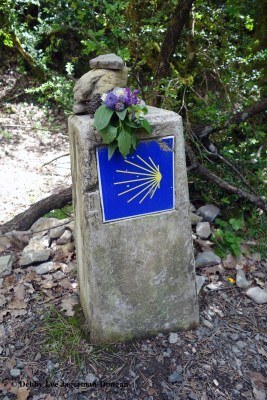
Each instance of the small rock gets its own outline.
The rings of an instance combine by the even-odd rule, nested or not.
[[[196,228],[196,232],[198,236],[202,239],[207,239],[211,234],[211,230],[209,222],[198,222]]]
[[[38,352],[35,357],[34,360],[35,361],[37,362],[38,361],[41,359],[41,354],[42,353]]]
[[[70,229],[73,233],[75,228],[74,222],[75,221],[70,221],[66,226],[66,228]]]
[[[21,266],[25,266],[39,262],[47,261],[49,259],[51,252],[51,250],[49,249],[37,248],[35,250],[31,249],[30,250],[25,247],[25,248],[20,259],[20,264]]]
[[[109,69],[118,70],[123,69],[124,65],[124,63],[122,59],[118,56],[113,53],[102,55],[101,55],[91,60],[90,60],[89,64],[91,69],[101,69],[101,68],[105,69]]]
[[[16,367],[19,369],[23,369],[25,365],[21,360],[18,360],[16,364]]]
[[[213,329],[214,328],[213,324],[209,321],[205,319],[202,319],[202,324],[209,328],[209,329]]]
[[[66,277],[66,275],[61,271],[56,271],[53,275],[54,279],[59,280],[60,280]]]
[[[62,235],[57,241],[57,244],[62,245],[66,244],[71,242],[72,238],[72,234],[70,230],[66,230]]]
[[[15,378],[20,376],[21,372],[20,369],[16,368],[12,368],[14,369],[10,369],[10,375]]]
[[[232,346],[232,350],[235,354],[239,354],[240,353],[240,349],[235,346]]]
[[[51,239],[57,239],[59,238],[64,234],[65,230],[65,225],[61,225],[63,226],[59,226],[54,228],[49,231],[49,235]]]
[[[19,231],[14,230],[5,234],[5,236],[9,239],[20,249],[22,249],[28,244],[31,237],[31,232],[29,231]]]
[[[51,260],[51,262],[44,263],[39,265],[36,268],[35,266],[34,273],[35,271],[38,275],[42,275],[47,273],[53,270],[54,266],[54,264]]]
[[[230,334],[229,337],[234,341],[238,340],[239,336],[237,333],[232,333],[234,334]]]
[[[194,213],[190,212],[189,216],[190,222],[191,220],[191,225],[195,225],[200,222],[203,221],[203,217],[199,216]]]
[[[13,254],[7,254],[9,255],[0,256],[0,277],[6,276],[11,274],[12,272],[12,266],[14,261],[14,257]]]
[[[10,240],[5,236],[0,236],[0,253],[4,252],[5,251],[11,247],[12,245]]]
[[[0,346],[0,356],[2,354],[4,349],[2,348],[4,347]]]
[[[189,210],[193,212],[196,212],[196,210],[195,206],[191,203],[190,202]]]
[[[220,263],[222,259],[213,252],[214,251],[208,250],[201,253],[198,253],[198,254],[195,261],[196,267],[197,268],[202,267],[206,267],[216,265]]]
[[[251,256],[254,261],[259,262],[261,261],[261,254],[259,253],[253,253],[252,256]]]
[[[236,346],[240,349],[244,349],[246,347],[247,343],[244,341],[239,340],[239,341],[236,342]]]
[[[168,381],[171,383],[179,383],[177,382],[181,383],[182,382],[182,378],[179,372],[177,371],[175,371],[175,372],[170,375],[169,374]]]
[[[247,290],[246,295],[252,299],[252,300],[258,304],[263,304],[267,303],[267,292],[259,287],[257,286],[258,287],[254,287]]]
[[[198,295],[201,289],[205,282],[205,277],[200,275],[196,275],[196,283],[197,295]]]
[[[250,284],[247,280],[244,271],[241,269],[237,271],[236,278],[236,284],[239,288],[243,289],[247,289],[248,288]]]
[[[169,336],[169,342],[170,344],[174,344],[177,343],[178,339],[178,335],[177,333],[173,333],[171,332]]]
[[[92,373],[90,373],[86,375],[85,380],[87,383],[92,384],[98,380],[98,378]]]
[[[203,217],[204,221],[211,222],[213,222],[220,212],[220,209],[217,207],[211,204],[209,204],[199,208],[197,211],[197,215],[199,215]]]
[[[59,220],[56,218],[45,218],[43,217],[39,219],[31,226],[30,230],[34,233],[36,233],[40,231],[44,232],[56,227],[61,224],[64,223],[68,223],[69,220]]]

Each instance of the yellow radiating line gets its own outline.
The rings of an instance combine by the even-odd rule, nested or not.
[[[151,158],[150,156],[149,158],[150,160],[152,164],[153,164],[157,171],[158,171],[159,166],[157,167],[154,162]]]
[[[143,159],[138,155],[136,156],[151,169],[151,170],[156,172],[157,171],[156,167],[155,169],[150,165]]]
[[[130,171],[116,170],[116,172],[124,173],[128,174],[132,174],[146,176],[151,176],[151,173],[147,174],[149,173],[145,173]]]
[[[148,169],[143,167],[139,165],[134,163],[127,160],[124,161],[127,163],[133,165],[141,169],[151,173],[152,172],[154,171],[150,169],[149,171]]]
[[[118,196],[119,196],[134,190],[138,188],[148,184],[150,182],[145,182],[141,184],[127,190],[118,194]],[[154,183],[154,180],[153,181]]]
[[[158,182],[158,185],[155,187],[151,196],[151,200],[152,199],[158,187],[159,189],[160,186]]]
[[[134,199],[139,195],[145,191],[147,189],[153,185],[154,185],[154,180],[153,182],[149,184],[149,185],[139,192],[137,194],[127,201],[127,203],[128,203]]]
[[[151,180],[151,177],[147,177],[149,178],[143,178],[130,180],[126,181],[116,182],[113,184],[116,185],[130,183],[134,182],[147,180]]]
[[[151,188],[152,189],[149,189],[147,193],[145,195],[140,201],[139,204],[141,204],[145,198],[150,194],[148,193],[152,193],[150,192],[155,188],[153,187],[157,187],[157,182],[154,182]]]

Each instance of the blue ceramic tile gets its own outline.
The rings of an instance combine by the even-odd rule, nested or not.
[[[103,214],[103,221],[106,222],[165,211],[174,209],[174,137],[165,137],[160,142],[153,140],[141,141],[135,152],[129,155],[125,159],[117,150],[110,161],[108,158],[108,151],[106,146],[97,148],[98,175],[100,186],[101,203]]]

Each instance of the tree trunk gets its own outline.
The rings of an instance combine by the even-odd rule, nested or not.
[[[45,198],[30,206],[30,208],[14,217],[13,219],[2,225],[0,225],[0,232],[4,234],[9,231],[13,230],[17,230],[24,231],[29,229],[35,221],[52,210],[64,207],[64,206],[72,201],[72,188],[71,186],[66,189],[64,189],[57,193]]]
[[[176,6],[170,21],[162,44],[161,49],[159,56],[157,69],[156,74],[156,79],[161,79],[165,76],[170,74],[170,67],[172,59],[177,43],[181,36],[183,29],[189,18],[190,11],[192,7],[194,0],[180,0]]]

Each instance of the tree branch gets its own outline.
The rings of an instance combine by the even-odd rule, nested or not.
[[[237,125],[243,122],[257,114],[258,114],[266,110],[267,110],[267,99],[263,99],[263,100],[257,103],[245,110],[235,114],[222,126],[215,126],[208,125],[196,126],[191,129],[197,137],[201,139],[205,137],[207,137],[211,134],[218,131],[226,129],[231,125]]]
[[[14,217],[13,219],[2,225],[0,225],[0,232],[4,234],[9,231],[14,230],[20,230],[24,231],[29,229],[35,221],[52,210],[60,208],[64,206],[72,201],[72,188],[71,186],[65,189],[64,189],[59,192],[39,201],[31,206],[30,208]]]
[[[186,148],[186,154],[187,154],[191,164],[191,170],[194,170],[207,179],[214,183],[221,188],[229,193],[233,194],[237,194],[239,197],[244,199],[255,205],[267,213],[267,206],[264,200],[260,197],[256,195],[248,193],[241,189],[231,185],[213,173],[208,169],[199,163],[195,154],[192,148],[187,143]]]

